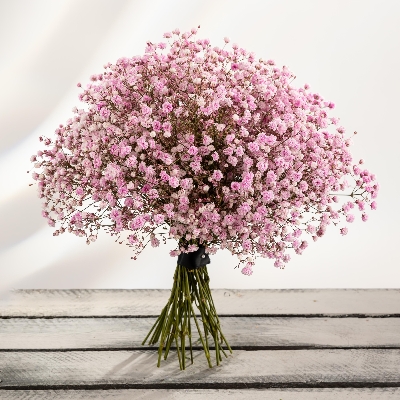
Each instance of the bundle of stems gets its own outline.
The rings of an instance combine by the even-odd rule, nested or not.
[[[209,338],[213,339],[215,350],[216,364],[219,365],[222,360],[222,352],[226,358],[228,356],[222,347],[223,343],[232,354],[232,350],[222,332],[209,286],[209,278],[206,266],[191,270],[184,266],[177,265],[174,276],[174,282],[170,297],[157,320],[142,343],[143,346],[147,340],[150,345],[160,342],[158,352],[158,360],[157,367],[160,367],[163,350],[165,361],[171,348],[175,343],[181,371],[186,368],[186,347],[188,338],[191,365],[193,362],[193,351],[191,319],[193,319],[210,368],[212,368],[210,351]],[[198,310],[201,316],[196,316],[194,304]],[[203,333],[200,326],[200,320],[203,326]]]

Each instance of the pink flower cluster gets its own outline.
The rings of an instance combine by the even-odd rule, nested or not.
[[[234,44],[231,50],[211,46],[209,40],[196,40],[194,30],[180,35],[179,30],[164,35],[168,43],[148,43],[145,55],[119,59],[115,65],[107,64],[102,74],[95,75],[79,97],[87,107],[73,110],[75,115],[55,130],[55,139],[41,138],[47,148],[31,158],[39,170],[32,175],[38,182],[39,196],[44,199],[43,214],[51,226],[60,225],[54,235],[68,231],[87,238],[88,243],[95,240],[100,230],[104,229],[133,248],[136,257],[148,243],[155,247],[168,238],[179,240],[180,245],[170,255],[175,256],[188,249],[186,244],[205,245],[212,255],[219,248],[226,248],[245,264],[244,273],[249,275],[256,256],[274,258],[276,267],[283,268],[290,258],[287,248],[301,254],[308,244],[303,236],[309,235],[315,240],[324,234],[328,224],[338,225],[341,221],[354,222],[354,208],[362,211],[362,221],[367,219],[366,208],[375,209],[378,187],[374,175],[352,162],[343,128],[338,125],[338,119],[327,116],[334,105],[308,90],[308,84],[298,89],[292,85],[293,75],[286,67],[278,68],[273,61],[256,60],[255,55]],[[347,190],[350,201],[341,203],[335,193]],[[347,227],[338,227],[343,235],[347,233]]]

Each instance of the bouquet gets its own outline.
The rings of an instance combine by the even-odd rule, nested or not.
[[[375,209],[378,187],[374,175],[362,167],[363,161],[353,165],[348,149],[350,142],[337,118],[328,115],[334,104],[311,92],[308,86],[297,88],[291,84],[295,77],[287,67],[278,68],[272,60],[255,59],[255,55],[234,44],[228,49],[228,37],[223,48],[212,46],[208,40],[196,39],[196,28],[182,34],[178,30],[164,34],[165,42],[148,43],[144,55],[120,59],[114,64],[106,64],[104,72],[91,77],[91,82],[78,96],[84,106],[73,109],[74,116],[56,129],[54,138],[40,137],[46,148],[30,158],[38,172],[33,173],[43,205],[43,215],[55,230],[55,237],[67,231],[85,238],[88,244],[96,240],[100,231],[104,230],[132,248],[134,260],[148,244],[156,247],[170,239],[177,240],[177,246],[169,255],[178,258],[170,299],[143,343],[159,344],[158,367],[163,354],[166,359],[171,347],[176,347],[181,370],[186,368],[186,346],[193,363],[193,334],[196,330],[211,368],[210,344],[214,343],[216,364],[231,349],[222,331],[209,286],[207,266],[216,250],[226,248],[237,257],[243,274],[250,275],[257,256],[273,259],[275,267],[282,268],[290,259],[289,250],[301,255],[308,245],[307,236],[315,240],[324,235],[329,224],[338,228],[343,236],[348,232],[345,223],[354,222],[354,209],[360,209],[362,221],[367,221],[367,208]]]

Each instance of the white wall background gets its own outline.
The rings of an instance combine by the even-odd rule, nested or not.
[[[55,238],[40,214],[40,202],[27,171],[30,167],[29,157],[41,147],[37,139],[40,134],[51,135],[58,124],[70,117],[72,107],[78,103],[76,82],[86,83],[91,74],[101,72],[103,64],[123,56],[142,54],[147,40],[159,41],[163,33],[177,27],[185,31],[200,24],[199,37],[208,38],[216,45],[222,45],[224,35],[264,59],[273,58],[279,66],[286,65],[297,75],[297,85],[309,83],[313,91],[336,103],[335,114],[349,132],[358,131],[352,150],[356,160],[364,157],[366,167],[377,175],[381,188],[377,211],[371,213],[367,224],[359,220],[351,225],[348,236],[342,238],[333,227],[320,241],[311,244],[302,256],[294,256],[284,271],[275,269],[270,260],[258,259],[252,277],[243,276],[235,266],[237,261],[223,250],[213,257],[209,269],[213,288],[400,288],[399,140],[400,92],[400,2],[396,0],[280,0],[204,0],[0,0],[0,289],[19,288],[171,288],[175,260],[169,257],[167,247],[146,250],[137,261],[131,261],[129,248],[117,244],[105,234],[94,244],[87,246],[84,240],[67,234]]]

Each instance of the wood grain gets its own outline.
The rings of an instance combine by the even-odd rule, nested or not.
[[[213,295],[219,315],[230,315],[237,314],[244,315],[255,314],[278,315],[318,315],[337,316],[357,314],[362,314],[374,316],[393,314],[400,315],[400,289],[317,289],[295,290],[229,290],[215,289]],[[0,317],[18,316],[23,317],[47,317],[55,316],[64,317],[71,316],[75,317],[90,316],[139,316],[144,315],[157,316],[167,301],[169,294],[169,290],[18,290],[10,293],[0,299]]]
[[[32,390],[28,391],[22,390],[9,390],[0,392],[0,398],[4,400],[85,400],[87,399],[118,400],[203,400],[207,397],[213,400],[239,399],[244,400],[340,400],[398,400],[400,397],[400,388],[365,388],[357,389],[351,388],[347,389],[329,388],[327,389],[279,389],[217,390],[210,389],[204,390],[188,389],[176,390],[129,389],[123,390],[86,390],[82,391],[78,390]]]
[[[336,347],[400,346],[400,318],[295,318],[229,317],[221,317],[221,323],[224,333],[233,347],[298,346],[313,347],[317,346]],[[0,349],[119,349],[141,347],[141,343],[155,321],[155,318],[126,318],[38,319],[26,319],[15,318],[0,320]]]
[[[176,370],[177,357],[173,353],[160,369],[155,367],[157,356],[154,351],[121,351],[27,352],[6,352],[1,354],[0,363],[1,388],[38,389],[61,389],[82,387],[88,389],[111,388],[146,388],[150,389],[189,388],[197,389],[208,388],[247,388],[292,386],[297,387],[319,387],[334,386],[343,387],[346,383],[352,387],[369,386],[400,386],[400,350],[361,350],[350,350],[246,351],[238,351],[224,360],[221,366],[208,369],[203,352],[195,352],[195,363],[183,371]]]

